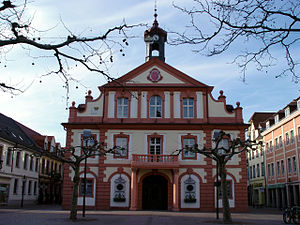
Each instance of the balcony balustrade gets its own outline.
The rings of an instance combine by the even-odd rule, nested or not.
[[[137,168],[141,168],[160,169],[167,169],[178,168],[179,166],[178,156],[176,155],[162,155],[144,154],[133,154],[132,157],[131,166]]]

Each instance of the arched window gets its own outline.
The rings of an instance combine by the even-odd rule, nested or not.
[[[150,99],[150,118],[161,118],[162,116],[162,100],[160,96],[152,96]]]

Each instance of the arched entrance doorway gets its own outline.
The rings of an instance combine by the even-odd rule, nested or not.
[[[164,177],[157,175],[150,175],[143,180],[142,185],[142,208],[148,210],[167,210],[168,208],[168,182]]]

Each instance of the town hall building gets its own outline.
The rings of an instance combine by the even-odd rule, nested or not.
[[[215,182],[216,178],[216,165],[214,161],[204,156],[188,151],[182,151],[179,155],[173,154],[176,150],[197,144],[199,148],[214,146],[214,134],[222,130],[230,134],[232,138],[240,137],[243,141],[246,125],[243,121],[242,110],[238,101],[235,107],[226,104],[226,98],[221,90],[218,99],[214,99],[211,93],[214,88],[194,79],[166,63],[164,46],[167,39],[167,33],[159,27],[155,16],[154,25],[143,34],[146,45],[146,62],[116,80],[99,87],[101,95],[94,99],[89,90],[85,103],[77,106],[74,101],[69,110],[69,121],[63,124],[67,132],[66,147],[83,145],[83,135],[87,130],[99,143],[104,142],[108,148],[121,147],[120,151],[104,156],[96,156],[87,160],[86,179],[86,197],[85,204],[88,209],[103,210],[116,209],[139,210],[163,210],[182,211],[186,210],[203,211],[211,211],[215,210],[217,203]],[[227,165],[227,174],[229,203],[232,211],[248,211],[247,192],[246,153],[234,157]],[[66,163],[64,167],[63,198],[63,209],[71,208],[73,171]],[[83,185],[80,185],[78,203],[79,209],[83,204]],[[82,163],[80,178],[84,177],[84,163]],[[220,208],[222,204],[221,196],[218,201]]]

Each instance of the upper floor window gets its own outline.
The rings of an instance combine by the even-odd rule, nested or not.
[[[270,150],[272,153],[273,149],[273,143],[274,142],[270,141]]]
[[[159,154],[157,155],[161,154],[161,138],[157,137],[152,137],[150,138],[149,149],[149,153],[152,154]]]
[[[300,109],[300,100],[298,101],[297,102],[297,109]]]
[[[271,171],[272,169],[271,173],[272,171],[272,176],[274,176],[274,163],[271,163]]]
[[[33,163],[34,163],[33,159],[34,161],[33,156],[31,156],[30,159],[30,163],[29,168],[31,172],[33,169]]]
[[[277,175],[280,176],[280,163],[281,162],[277,161]]]
[[[286,136],[286,145],[289,145],[289,133],[287,131]]]
[[[298,140],[300,140],[300,127],[298,127]]]
[[[293,160],[293,172],[296,172],[297,168],[296,158],[294,155]]]
[[[162,100],[160,96],[152,96],[150,99],[150,118],[161,118],[162,116]]]
[[[21,152],[17,151],[19,152],[16,152],[16,160],[15,164],[16,168],[20,168],[20,156]]]
[[[283,146],[282,136],[279,136],[279,147],[282,148]]]
[[[270,122],[268,122],[270,121],[266,122],[266,129],[269,129],[270,125]]]
[[[261,164],[261,170],[262,176],[265,176],[265,172],[264,163],[263,161]]]
[[[260,177],[260,167],[258,163],[257,166],[257,177]]]
[[[121,137],[116,137],[115,140],[115,146],[117,146],[116,153],[115,152],[115,157],[119,157],[122,158],[127,157],[128,153],[127,155],[128,149],[128,139],[127,137],[123,137],[119,136]]]
[[[278,149],[279,148],[278,139],[279,138],[275,138],[275,148]]]
[[[291,144],[295,143],[294,142],[294,131],[292,130],[291,129],[290,134]]]
[[[46,141],[44,144],[44,148],[47,152],[48,148],[48,143]]]
[[[39,163],[39,158],[36,158],[35,163],[35,170],[37,173],[38,169]]]
[[[188,148],[190,148],[194,147],[195,143],[195,138],[184,138],[183,141],[183,148],[185,148],[183,152],[183,158],[195,158],[196,155],[195,152],[189,151]]]
[[[282,173],[281,171],[282,175],[285,173],[285,169],[284,162],[285,161],[281,160],[281,169]]]
[[[288,158],[288,173],[291,173],[292,171],[291,158]]]
[[[268,164],[268,177],[272,176],[271,175],[270,170],[270,164]]]
[[[252,166],[250,166],[250,179],[252,179]]]
[[[269,143],[266,143],[266,149],[268,153],[269,151]]]
[[[41,170],[41,174],[45,174],[45,158],[43,158],[42,161]]]
[[[7,166],[11,166],[12,157],[12,153],[11,149],[8,149],[7,151],[6,160],[6,164]]]
[[[194,116],[194,99],[192,98],[184,98],[183,101],[183,118],[193,118]]]
[[[117,101],[117,117],[120,118],[128,118],[128,98],[118,98]]]
[[[253,165],[253,178],[256,178],[256,174],[255,165]]]
[[[28,156],[30,156],[26,153],[25,152],[24,159],[24,169],[27,170],[28,164]]]
[[[54,152],[55,151],[55,147],[51,145],[50,148],[50,152]]]
[[[290,110],[291,109],[287,108],[285,110],[285,117],[289,116],[290,114]]]

